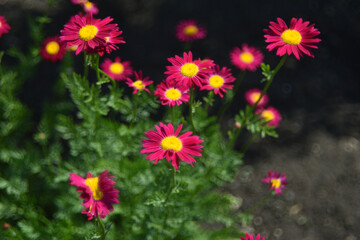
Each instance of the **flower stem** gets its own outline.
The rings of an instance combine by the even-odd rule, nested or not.
[[[248,214],[253,212],[252,211],[261,206],[265,203],[266,203],[269,198],[274,194],[274,191],[272,191],[267,195],[259,202],[244,212],[244,214]]]
[[[208,110],[210,103],[212,103],[214,95],[214,91],[209,91],[208,96],[207,102],[205,106],[205,111],[207,114]]]
[[[187,52],[191,50],[191,48],[192,42],[185,42],[184,46],[183,50],[184,48],[184,52]]]
[[[85,51],[84,54],[84,76],[86,80],[88,77],[88,57]]]
[[[174,106],[169,108],[171,108],[171,123],[174,124],[175,124],[175,114],[176,108],[175,110],[176,106]]]
[[[194,89],[192,88],[190,88],[190,93],[189,108],[189,112],[190,122],[193,130],[195,133],[196,129],[193,121],[193,107],[194,93]]]
[[[134,105],[133,111],[132,114],[132,118],[130,122],[130,126],[132,126],[136,116],[137,109],[137,105],[139,92],[135,94]]]
[[[172,178],[172,183],[169,184],[169,188],[165,199],[163,204],[165,211],[165,215],[163,225],[163,229],[165,229],[167,223],[168,211],[166,204],[168,201],[170,196],[174,189],[176,185],[176,169],[174,168],[172,168],[172,173],[173,171]]]
[[[96,64],[95,69],[98,82],[100,82],[101,79],[100,78],[99,63],[99,56],[100,55],[96,54]]]
[[[100,235],[100,239],[103,240],[105,240],[106,234],[105,227],[98,214],[96,218],[96,219],[98,231]]]

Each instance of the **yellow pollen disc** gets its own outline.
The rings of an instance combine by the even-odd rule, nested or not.
[[[186,63],[183,65],[182,66],[180,70],[181,74],[186,77],[192,77],[196,76],[196,75],[199,71],[199,69],[197,65],[193,63]]]
[[[188,25],[190,26],[186,26],[183,30],[183,33],[186,35],[190,36],[195,35],[198,31],[198,27],[197,27],[194,25]]]
[[[174,136],[169,136],[171,137],[165,137],[161,142],[161,147],[163,150],[167,150],[171,149],[176,152],[181,150],[182,148],[182,143],[180,139]]]
[[[221,76],[217,75],[214,75],[210,77],[209,80],[209,84],[214,88],[219,88],[224,84],[224,80]]]
[[[242,53],[241,53],[239,57],[242,62],[249,64],[253,62],[254,61],[254,57],[253,54],[252,54],[248,52],[244,52]]]
[[[109,70],[110,68],[110,71],[114,74],[119,74],[123,73],[124,69],[124,67],[121,63],[115,62],[111,64]]]
[[[255,92],[256,93],[252,93],[250,97],[252,102],[256,103],[254,102],[258,101],[259,97],[260,97],[261,93]],[[259,102],[263,101],[263,97],[262,100]]]
[[[171,88],[167,90],[166,89],[165,95],[168,99],[173,100],[178,100],[181,96],[181,92],[177,89]]]
[[[99,188],[98,181],[98,177],[93,177],[95,178],[88,178],[85,180],[85,184],[91,189],[93,195],[93,199],[96,200],[101,200],[103,198],[103,194],[101,190]]]
[[[141,80],[138,80],[133,83],[133,84],[136,88],[141,90],[141,89],[145,88],[145,86]]]
[[[47,53],[51,55],[54,55],[58,53],[60,48],[60,46],[56,41],[52,41],[48,43],[45,48]]]
[[[92,3],[89,1],[88,1],[84,4],[85,8],[90,9],[93,7],[93,3]]]
[[[279,188],[281,185],[281,180],[279,179],[272,179],[271,181],[272,187],[277,188]]]
[[[267,120],[268,121],[270,121],[274,119],[275,117],[274,113],[273,112],[268,110],[264,110],[261,115],[261,116]]]
[[[295,30],[287,29],[289,30],[285,30],[281,35],[281,38],[284,43],[291,45],[297,45],[301,42],[302,38],[301,34],[296,30]]]
[[[92,25],[86,25],[80,29],[79,34],[78,34],[80,39],[86,41],[90,40],[94,38],[98,32],[98,28],[96,26]]]

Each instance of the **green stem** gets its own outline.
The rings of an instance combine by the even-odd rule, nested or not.
[[[98,214],[96,218],[98,230],[100,235],[100,239],[103,240],[105,240],[106,234],[105,227],[103,223],[99,217],[99,216]]]
[[[168,201],[170,196],[174,189],[176,185],[176,169],[174,168],[172,168],[173,173],[172,176],[172,183],[169,184],[169,188],[165,199],[163,205],[163,206],[165,210],[165,215],[163,225],[163,229],[165,229],[167,223],[168,211],[166,204]]]
[[[169,108],[171,108],[171,122],[174,126],[175,122],[175,114],[176,108],[175,110],[176,106],[174,106]]]
[[[85,79],[88,79],[88,63],[87,65],[88,61],[88,57],[85,51],[84,53],[84,75]]]
[[[214,91],[209,91],[208,95],[208,99],[206,100],[208,100],[205,106],[205,111],[207,114],[209,106],[211,103],[212,103],[214,95]]]
[[[251,137],[244,145],[241,149],[240,152],[244,154],[247,150],[252,144],[253,143],[257,140],[259,136],[258,134],[255,134],[251,136]]]
[[[252,211],[261,206],[274,194],[274,191],[272,191],[259,202],[249,209],[244,212],[244,214],[248,214],[253,212]]]
[[[236,128],[235,134],[232,137],[228,143],[226,148],[225,152],[228,152],[233,146],[235,142],[242,130],[245,124],[243,123],[242,123],[240,128]]]
[[[194,93],[194,89],[192,88],[190,88],[190,93],[189,108],[189,113],[190,121],[193,131],[196,132],[196,130],[193,119],[193,107]]]
[[[187,52],[191,50],[191,48],[192,42],[185,42],[184,46],[183,50],[184,48],[184,52]]]
[[[100,55],[96,54],[96,64],[95,69],[98,82],[100,82],[100,78],[99,63],[99,56]]]
[[[130,126],[132,126],[135,119],[137,110],[138,96],[140,93],[141,92],[138,92],[135,94],[134,105],[132,116],[131,123],[130,121]]]

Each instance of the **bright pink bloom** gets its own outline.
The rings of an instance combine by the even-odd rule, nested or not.
[[[219,94],[222,99],[223,95],[222,92],[227,92],[226,88],[227,89],[232,89],[233,87],[232,83],[237,79],[231,75],[231,70],[225,67],[220,68],[218,64],[214,67],[210,69],[213,70],[209,73],[206,79],[203,83],[203,86],[199,89],[202,90],[209,90],[209,91],[213,90],[215,94]]]
[[[8,33],[11,28],[7,23],[6,19],[2,16],[0,16],[0,37],[3,35],[1,34]]]
[[[277,194],[281,194],[282,192],[282,191],[288,183],[286,180],[285,172],[280,175],[276,170],[274,172],[268,171],[268,176],[265,177],[262,181],[262,182],[270,184],[270,190],[274,190],[276,193]]]
[[[87,1],[81,4],[85,12],[89,14],[93,14],[94,15],[98,13],[99,11],[96,4],[89,1]]]
[[[54,62],[62,60],[66,52],[66,50],[65,45],[61,42],[59,37],[57,36],[53,36],[55,37],[50,37],[44,40],[41,47],[40,54],[44,59],[49,61]]]
[[[245,97],[246,100],[250,106],[254,105],[258,100],[260,96],[262,91],[258,89],[254,88],[256,89],[251,89],[247,91],[246,90]],[[263,107],[268,104],[269,100],[268,95],[265,93],[262,97],[260,101],[258,102],[257,107]]]
[[[197,136],[190,136],[193,132],[187,132],[177,137],[181,130],[182,124],[174,131],[174,127],[170,122],[167,126],[160,122],[160,126],[154,125],[157,131],[151,130],[145,132],[145,136],[150,139],[142,140],[144,149],[139,153],[146,154],[150,154],[145,158],[154,161],[154,165],[160,160],[166,158],[167,161],[171,161],[172,166],[178,171],[179,165],[179,159],[190,164],[192,167],[194,162],[196,162],[194,158],[190,155],[198,156],[202,156],[201,153],[203,145],[198,145],[204,141]]]
[[[161,101],[162,106],[163,105],[169,105],[169,107],[173,107],[176,105],[180,105],[184,102],[188,102],[190,97],[189,93],[188,92],[189,89],[180,82],[176,82],[175,80],[167,80],[160,83],[154,93],[154,95],[158,97],[157,100]]]
[[[99,177],[95,177],[90,173],[88,173],[85,179],[80,176],[70,172],[70,185],[78,186],[77,192],[81,193],[80,198],[84,199],[82,205],[89,210],[82,211],[82,213],[87,215],[89,221],[94,217],[106,218],[104,217],[114,210],[112,204],[118,204],[119,190],[114,189],[115,182],[111,179],[115,177],[109,175],[108,171],[104,171]]]
[[[241,237],[243,236],[239,237],[241,238],[241,240],[265,240],[265,237],[261,237],[260,234],[257,235],[255,239],[254,238],[254,236],[253,235],[249,235],[247,232],[245,235],[245,237]]]
[[[150,80],[149,81],[149,77],[145,77],[143,80],[142,72],[140,69],[139,73],[135,72],[134,73],[135,77],[135,81],[134,82],[129,78],[127,78],[127,83],[129,87],[133,87],[134,89],[133,94],[135,94],[139,91],[144,90],[150,93],[149,89],[148,89],[145,87],[149,85],[154,82]]]
[[[120,57],[116,57],[114,62],[113,63],[110,59],[106,58],[103,63],[100,64],[101,69],[116,81],[126,80],[128,77],[132,75],[133,71],[129,61],[121,61]]]
[[[176,27],[176,36],[180,41],[184,42],[188,42],[205,38],[206,36],[206,29],[203,27],[197,24],[197,22],[193,20],[186,20],[179,22],[179,23]]]
[[[183,52],[183,58],[176,55],[174,58],[168,58],[168,61],[174,65],[172,66],[166,66],[167,71],[164,73],[168,75],[167,79],[172,80],[174,79],[175,81],[180,82],[184,85],[190,88],[196,85],[200,87],[203,86],[201,82],[205,80],[207,75],[211,70],[210,68],[214,66],[213,60],[193,60],[192,52],[190,51],[187,53]]]
[[[254,47],[243,44],[241,49],[240,49],[236,46],[230,53],[230,55],[231,63],[243,71],[247,70],[251,71],[255,71],[261,64],[263,61],[264,56],[263,55],[260,50]]]
[[[278,127],[280,122],[282,118],[280,112],[276,109],[273,107],[269,106],[268,108],[264,109],[259,109],[256,111],[260,116],[260,118],[262,118],[266,120],[268,126],[271,126]]]
[[[302,18],[298,19],[292,18],[290,23],[290,27],[288,28],[285,22],[281,18],[277,18],[277,23],[271,21],[269,28],[264,30],[265,34],[266,42],[270,44],[266,47],[270,51],[278,49],[276,55],[282,56],[286,54],[291,55],[293,53],[298,60],[303,56],[302,52],[311,57],[315,57],[310,51],[311,47],[317,49],[318,47],[312,44],[322,41],[318,38],[313,38],[321,33],[317,30],[319,29],[314,28],[314,24],[309,25],[309,21],[303,22]]]
[[[82,4],[88,1],[89,0],[72,0],[72,3],[75,4]]]

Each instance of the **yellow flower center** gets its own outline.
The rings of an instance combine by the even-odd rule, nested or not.
[[[291,45],[297,45],[301,42],[302,38],[301,34],[296,30],[295,30],[287,29],[289,30],[285,30],[281,35],[281,38],[284,43]]]
[[[192,77],[196,76],[196,75],[199,71],[199,69],[197,65],[193,63],[186,63],[183,65],[182,66],[180,70],[181,74],[186,77]]]
[[[47,53],[51,55],[54,55],[58,53],[60,48],[60,46],[56,41],[52,41],[48,43],[47,44],[45,48]]]
[[[86,41],[90,40],[94,38],[98,32],[98,28],[96,26],[92,25],[86,25],[80,29],[79,34],[78,34],[80,39]]]
[[[254,92],[256,93],[252,93],[250,97],[252,102],[254,103],[257,102],[261,94],[262,93]],[[260,103],[262,100],[259,102]]]
[[[190,25],[186,26],[183,30],[183,33],[186,35],[190,36],[195,35],[198,31],[198,27],[197,27],[194,25]]]
[[[141,90],[141,89],[145,88],[145,86],[142,81],[143,80],[138,80],[133,83],[133,84],[136,88]]]
[[[210,77],[209,80],[209,84],[214,88],[219,88],[223,85],[224,81],[224,79],[220,76],[218,75],[214,75]]]
[[[165,95],[168,99],[173,100],[178,100],[181,96],[181,92],[177,89],[171,88],[167,90],[166,89]]]
[[[124,67],[121,63],[115,62],[111,64],[109,70],[110,68],[110,71],[114,74],[119,74],[123,73],[124,69]]]
[[[271,181],[272,187],[277,188],[279,188],[281,185],[281,180],[279,179],[271,179]]]
[[[84,4],[85,8],[90,9],[93,7],[93,3],[89,1],[88,1]]]
[[[101,200],[103,197],[103,193],[99,188],[98,181],[98,177],[93,177],[95,178],[88,178],[85,180],[85,184],[91,189],[93,195],[93,199],[96,200]]]
[[[182,148],[182,143],[180,139],[174,136],[168,136],[170,137],[166,137],[161,141],[161,145],[162,149],[167,150],[171,149],[176,152],[181,150]]]
[[[242,53],[241,53],[239,57],[242,62],[249,64],[253,62],[254,61],[254,57],[253,54],[252,54],[248,52],[244,52]]]
[[[273,112],[268,110],[264,110],[261,115],[261,116],[267,120],[268,121],[270,121],[274,119],[275,117],[274,113]]]

